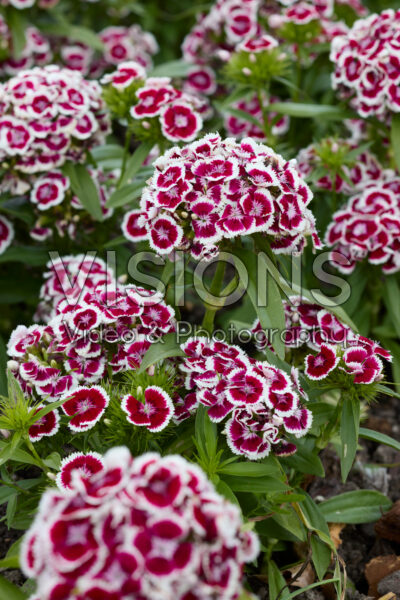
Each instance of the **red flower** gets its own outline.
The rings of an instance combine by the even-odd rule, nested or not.
[[[73,393],[67,396],[62,408],[64,412],[67,416],[72,417],[69,422],[69,428],[73,431],[80,432],[90,430],[99,421],[109,403],[109,397],[103,388],[99,386],[93,386],[91,387],[79,387],[74,390]]]
[[[131,395],[124,396],[121,401],[121,408],[127,415],[127,420],[132,423],[138,426],[145,426],[150,432],[158,432],[167,427],[174,413],[174,408],[172,400],[164,390],[157,386],[151,386],[146,389],[144,393],[144,401],[143,403]]]
[[[311,380],[320,380],[325,378],[331,371],[335,369],[339,361],[334,348],[324,343],[320,347],[320,351],[315,355],[307,355],[305,361],[305,373]]]
[[[40,441],[42,437],[55,435],[59,429],[59,415],[57,409],[49,412],[45,415],[36,420],[33,425],[30,426],[29,431],[29,437],[32,442]],[[35,414],[45,407],[41,405],[36,409]]]
[[[162,131],[166,138],[172,141],[182,141],[189,142],[193,140],[202,127],[202,120],[199,114],[194,111],[191,106],[184,103],[176,101],[163,109],[160,116]]]
[[[63,459],[60,469],[56,479],[57,484],[60,489],[72,489],[71,484],[73,477],[77,474],[83,478],[88,478],[97,473],[103,470],[104,465],[101,455],[94,452],[84,453],[76,452]]]

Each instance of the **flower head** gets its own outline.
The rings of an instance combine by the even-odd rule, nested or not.
[[[276,450],[277,454],[285,441],[286,432],[299,437],[305,435],[311,426],[313,416],[302,404],[300,396],[306,397],[296,382],[284,372],[266,362],[260,362],[251,358],[240,348],[219,342],[212,342],[204,338],[191,338],[181,346],[185,354],[180,368],[185,375],[185,387],[197,401],[190,404],[185,413],[187,417],[196,407],[197,402],[207,407],[208,415],[213,422],[225,422],[224,432],[229,446],[233,453],[246,456],[249,460],[257,460]],[[292,453],[296,450],[296,446],[292,444]]]
[[[400,72],[400,61],[397,55],[400,36],[400,12],[389,9],[377,14],[373,14],[356,22],[347,34],[335,37],[332,42],[330,57],[335,66],[332,78],[333,85],[343,97],[348,98],[352,107],[364,118],[374,115],[381,119],[385,119],[393,112],[400,112],[400,96],[399,92]]]
[[[145,228],[150,246],[160,254],[167,254],[176,249],[191,249],[195,257],[212,254],[218,243],[225,238],[231,238],[263,231],[269,237],[273,251],[280,252],[301,251],[309,234],[315,234],[314,217],[307,207],[312,197],[311,191],[292,166],[270,148],[247,138],[238,143],[230,138],[222,140],[218,134],[211,134],[183,148],[174,147],[154,163],[154,175],[142,196],[140,210],[127,214],[125,225],[132,217],[132,228],[127,237],[131,239],[143,239]]]
[[[68,489],[46,491],[42,498],[37,516],[24,541],[21,557],[24,574],[36,580],[38,596],[43,600],[58,598],[74,600],[95,599],[122,600],[138,596],[146,600],[174,597],[178,600],[224,598],[232,600],[241,592],[243,563],[256,559],[259,549],[258,539],[253,532],[243,530],[239,509],[219,495],[200,469],[179,456],[160,456],[152,452],[133,459],[126,447],[110,449],[92,474],[86,472],[91,455],[72,456],[62,468]],[[66,471],[75,461],[76,467]]]

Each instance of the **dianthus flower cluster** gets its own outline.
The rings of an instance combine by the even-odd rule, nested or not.
[[[84,290],[93,291],[100,286],[110,286],[115,280],[114,272],[101,258],[81,254],[60,257],[48,262],[46,266],[48,270],[43,274],[44,282],[39,293],[40,301],[37,311],[37,320],[46,323],[58,313],[58,306],[66,300],[70,305],[78,302]]]
[[[341,139],[328,138],[319,144],[312,144],[300,151],[297,157],[297,166],[302,177],[307,178],[318,170],[325,169],[326,173],[315,180],[314,185],[318,188],[324,190],[331,190],[348,195],[361,191],[368,185],[377,182],[383,178],[387,179],[395,175],[393,171],[384,169],[376,157],[369,150],[364,150],[358,153],[357,149],[360,144]],[[334,176],[332,172],[339,168],[343,176],[339,172]]]
[[[255,95],[249,99],[244,99],[232,104],[232,108],[243,111],[255,118],[261,124],[258,125],[235,114],[226,116],[224,123],[225,128],[228,135],[241,139],[246,137],[250,137],[261,141],[265,141],[265,133],[262,127],[264,116],[258,97]],[[272,136],[278,136],[283,135],[288,132],[290,120],[288,116],[284,115],[279,115],[272,111],[267,111],[268,123]],[[268,102],[280,102],[279,98],[271,96]]]
[[[8,345],[8,354],[12,359],[9,365],[27,395],[48,400],[56,400],[75,389],[80,382],[85,385],[99,382],[107,373],[114,374],[139,367],[143,356],[153,341],[174,330],[174,310],[163,302],[160,294],[131,285],[116,284],[108,287],[101,285],[83,292],[76,303],[69,303],[68,299],[57,304],[57,313],[46,325],[18,326],[11,335]]]
[[[93,219],[86,211],[79,198],[74,194],[70,184],[70,179],[57,170],[53,170],[40,176],[31,176],[24,183],[32,187],[29,198],[34,207],[37,220],[34,226],[30,231],[30,236],[37,241],[43,241],[56,234],[60,237],[67,236],[71,239],[76,239],[77,235],[93,230]],[[112,216],[114,209],[106,207],[106,202],[113,192],[117,181],[115,172],[104,171],[100,168],[88,167],[88,171],[97,190],[103,221]],[[17,182],[7,181],[8,184],[19,186]]]
[[[22,551],[22,564],[25,575],[36,580],[37,589],[31,600],[84,600],[88,599],[127,600],[133,597],[148,600],[211,600],[218,598],[233,600],[241,593],[243,565],[257,558],[259,550],[258,538],[252,531],[244,531],[239,509],[219,495],[200,469],[179,456],[173,455],[162,457],[154,452],[132,459],[128,448],[120,447],[108,451],[103,458],[103,468],[89,477],[81,477],[78,470],[73,473],[68,491],[47,490],[42,498],[36,518],[25,539]]]
[[[303,406],[302,399],[308,400],[298,383],[297,372],[294,368],[290,376],[283,371],[267,363],[251,359],[241,348],[220,342],[213,342],[201,337],[190,339],[180,347],[186,355],[179,369],[186,375],[185,386],[189,392],[182,402],[188,416],[196,407],[196,403],[200,403],[207,407],[208,415],[213,422],[220,423],[228,416],[224,430],[228,444],[233,453],[255,460],[266,456],[272,451],[278,455],[290,455],[296,451],[296,445],[285,438],[289,433],[298,438],[304,436],[312,425],[312,413]]]
[[[0,61],[0,74],[10,76],[18,74],[22,70],[31,68],[34,66],[42,66],[50,63],[52,58],[52,54],[49,41],[45,37],[35,26],[28,26],[25,30],[25,46],[18,57],[13,56],[12,39],[12,34],[4,18],[0,14],[0,34],[2,49],[2,53],[5,53],[6,57]]]
[[[337,35],[341,35],[349,31],[345,23],[338,21],[334,13],[335,3],[331,0],[321,0],[317,2],[306,2],[302,0],[245,0],[241,2],[237,0],[216,0],[209,12],[200,16],[197,23],[186,37],[182,45],[183,57],[189,63],[198,65],[199,74],[202,68],[210,68],[217,69],[229,60],[233,52],[239,49],[241,44],[251,38],[260,37],[269,32],[281,29],[286,25],[297,27],[312,25],[309,33],[311,37],[304,40],[308,42],[323,43],[331,40]],[[367,13],[359,0],[347,1],[341,0],[336,4],[346,4],[359,16],[363,16]]]
[[[330,58],[334,64],[335,68],[332,78],[333,86],[344,98],[348,98],[352,107],[363,117],[374,115],[381,119],[386,119],[391,112],[400,112],[400,59],[398,55],[398,50],[400,42],[400,12],[389,9],[379,14],[374,14],[366,18],[356,21],[347,35],[335,37],[332,42]]]
[[[328,246],[332,247],[331,260],[340,271],[347,274],[354,270],[358,262],[366,260],[373,265],[381,265],[382,271],[387,274],[395,273],[400,270],[400,179],[394,176],[379,181],[373,182],[348,200],[347,204],[333,215],[333,221],[327,229],[325,240]],[[342,254],[346,260],[342,260],[338,253]]]
[[[105,136],[109,129],[109,122],[101,95],[101,88],[97,82],[87,81],[78,73],[53,65],[42,68],[38,67],[21,72],[0,87],[0,160],[18,173],[27,174],[46,172],[62,165],[68,160],[79,161],[88,149],[104,142]]]
[[[344,22],[335,20],[333,11],[334,3],[330,2],[312,3],[300,0],[292,3],[280,12],[275,12],[269,15],[268,22],[271,29],[281,32],[282,37],[288,37],[289,41],[294,41],[298,35],[295,29],[304,27],[304,39],[300,41],[304,48],[304,43],[320,44],[330,42],[336,36],[346,34],[349,29]],[[293,50],[298,51],[297,43]],[[294,27],[293,31],[290,30]]]
[[[200,16],[198,22],[184,40],[182,48],[184,58],[187,62],[199,65],[213,65],[228,61],[236,45],[248,37],[253,36],[260,32],[258,21],[258,12],[261,0],[216,0],[208,13]]]
[[[350,327],[342,322],[333,314],[319,305],[311,303],[297,296],[293,296],[287,301],[283,301],[286,325],[284,342],[287,348],[298,348],[305,346],[317,353],[305,355],[305,373],[311,380],[323,380],[336,369],[335,375],[344,374],[349,375],[349,380],[356,384],[369,384],[380,381],[383,376],[383,368],[382,357],[391,362],[391,354],[375,342],[354,332]],[[270,345],[267,334],[262,329],[260,323],[257,319],[252,328],[258,346],[260,350]]]
[[[270,148],[247,138],[238,143],[231,138],[224,140],[217,134],[211,134],[183,148],[175,147],[168,151],[154,163],[155,173],[142,194],[140,209],[127,213],[123,225],[124,235],[131,240],[147,239],[154,250],[160,254],[167,254],[176,249],[189,249],[195,258],[212,256],[218,253],[218,241],[262,231],[269,236],[272,250],[277,253],[302,252],[307,236],[312,235],[315,246],[319,246],[314,216],[307,207],[312,198],[312,192],[299,175],[293,164],[286,161]]]
[[[143,31],[141,27],[135,24],[128,27],[120,26],[110,26],[100,31],[98,35],[104,47],[103,53],[101,55],[92,48],[83,44],[66,40],[61,45],[57,40],[53,43],[54,49],[60,57],[61,61],[67,68],[78,71],[85,77],[98,78],[111,68],[118,66],[121,62],[130,61],[135,61],[145,68],[152,68],[152,57],[158,50],[157,42],[151,33]]]
[[[140,123],[146,135],[151,126],[152,119],[157,119],[162,135],[170,141],[175,142],[181,141],[186,142],[193,141],[202,127],[203,122],[200,113],[204,108],[205,102],[195,95],[179,90],[172,85],[170,77],[154,77],[146,78],[146,73],[142,66],[133,61],[121,63],[115,72],[105,75],[102,80],[103,84],[111,84],[112,88],[120,92],[133,85],[135,86],[135,100],[129,111],[131,117]],[[109,103],[112,109],[112,102]]]

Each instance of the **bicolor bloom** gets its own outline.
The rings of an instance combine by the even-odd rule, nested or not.
[[[37,515],[24,540],[21,555],[23,573],[36,581],[36,596],[42,600],[52,600],[64,598],[115,600],[136,597],[146,600],[153,600],[155,589],[163,596],[186,600],[195,597],[234,600],[241,592],[244,563],[253,561],[259,553],[259,543],[254,531],[244,531],[240,509],[217,493],[200,468],[179,456],[163,456],[152,452],[133,459],[126,447],[111,449],[102,459],[102,468],[88,477],[86,470],[75,469],[67,482],[67,488],[46,490],[42,498]]]
[[[103,460],[100,454],[93,452],[86,453],[76,452],[71,454],[63,459],[58,473],[56,479],[56,483],[61,490],[68,490],[72,489],[72,482],[74,477],[78,476],[82,478],[87,479],[99,472],[103,470],[104,466]]]
[[[38,419],[30,426],[28,434],[31,441],[34,442],[40,441],[44,437],[50,437],[56,434],[59,429],[59,421],[60,419],[58,411],[56,409],[49,412]],[[36,415],[41,409],[46,408],[42,405],[40,405],[35,412]]]
[[[174,413],[174,406],[171,398],[164,390],[157,386],[149,386],[144,392],[144,396],[143,401],[137,399],[131,395],[124,396],[121,401],[121,408],[126,413],[128,421],[137,426],[144,426],[151,432],[158,432],[163,430],[169,423]]]
[[[72,393],[66,396],[65,401],[62,406],[63,411],[70,419],[68,426],[73,431],[79,432],[86,431],[94,427],[96,423],[100,420],[106,409],[109,403],[109,397],[105,390],[100,386],[85,387],[81,386],[76,388]]]

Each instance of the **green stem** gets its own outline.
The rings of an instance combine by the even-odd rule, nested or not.
[[[220,296],[224,278],[226,266],[226,261],[219,261],[217,265],[216,269],[210,288],[210,293],[214,296]],[[214,326],[215,315],[219,308],[221,308],[221,305],[216,306],[212,305],[205,305],[207,306],[205,314],[203,319],[202,326],[205,330],[212,334]]]
[[[34,447],[33,443],[31,441],[27,435],[24,439],[30,451],[37,462],[39,467],[43,470],[46,474],[47,475],[50,469],[46,465],[41,458]]]
[[[297,46],[296,55],[296,59],[297,59],[295,64],[296,72],[296,88],[294,92],[294,96],[293,100],[298,103],[299,99],[300,92],[302,85],[302,69],[301,60],[302,58],[300,45],[298,42]]]
[[[117,188],[120,186],[124,178],[127,163],[130,149],[131,133],[131,129],[129,125],[128,125],[125,136],[124,152],[123,157],[120,176],[117,184]]]
[[[270,143],[271,137],[271,129],[268,116],[268,112],[265,105],[263,94],[263,90],[260,88],[258,88],[257,93],[257,97],[261,108],[263,120],[263,130],[267,143]],[[266,94],[268,98],[268,90],[265,90]]]
[[[14,489],[20,493],[22,493],[26,495],[29,495],[29,492],[16,484],[15,484],[11,482],[7,482],[2,479],[0,479],[0,484],[6,487],[10,487],[10,488]]]

